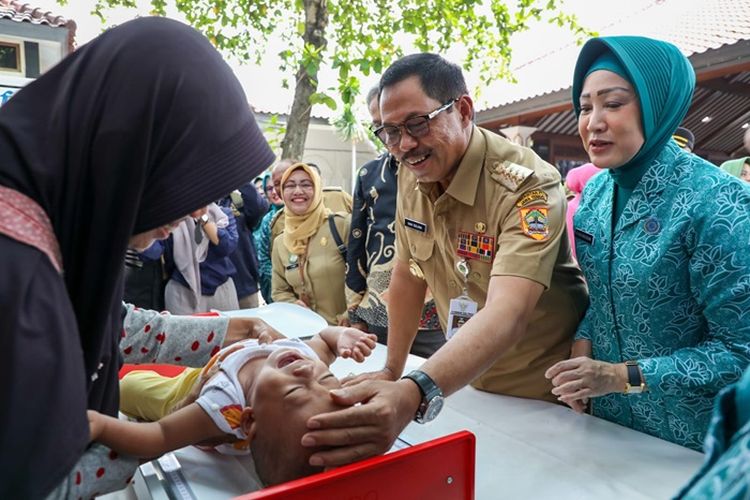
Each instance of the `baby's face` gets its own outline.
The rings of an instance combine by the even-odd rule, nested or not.
[[[294,349],[279,349],[267,357],[256,374],[253,386],[248,398],[247,405],[252,407],[256,421],[260,424],[267,417],[273,422],[306,421],[310,416],[340,408],[332,402],[329,391],[341,387],[341,383],[330,371],[325,363],[304,356]]]
[[[274,352],[267,358],[256,375],[254,386],[248,396],[248,406],[252,407],[258,433],[278,444],[278,450],[291,460],[305,462],[315,449],[301,447],[301,436],[307,431],[306,423],[311,416],[337,410],[343,408],[332,401],[329,391],[341,387],[341,383],[330,371],[325,363],[305,357],[295,350],[289,349],[281,349]]]

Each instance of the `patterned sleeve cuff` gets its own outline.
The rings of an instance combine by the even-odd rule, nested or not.
[[[95,443],[83,454],[72,470],[64,480],[47,498],[57,500],[72,498],[90,498],[124,489],[129,485],[137,469],[139,461],[135,458],[121,455],[100,444]]]
[[[120,345],[125,363],[165,363],[196,367],[203,366],[222,346],[230,318],[224,316],[210,317],[174,316],[166,312],[159,313],[151,310],[129,309],[125,320]]]

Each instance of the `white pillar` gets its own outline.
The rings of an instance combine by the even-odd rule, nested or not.
[[[524,126],[513,126],[511,127],[507,127],[499,130],[503,135],[511,141],[523,146],[530,147],[533,145],[533,141],[530,136],[538,129],[536,127]]]

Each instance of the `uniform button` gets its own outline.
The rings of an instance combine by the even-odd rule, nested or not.
[[[476,280],[480,279],[481,277],[481,275],[477,272],[475,271],[470,274],[470,277]]]
[[[454,280],[450,280],[449,282],[449,286],[452,288],[456,288],[457,285],[455,281]]]

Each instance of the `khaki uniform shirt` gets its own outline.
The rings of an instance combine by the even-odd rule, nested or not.
[[[308,243],[306,261],[302,266],[302,259],[290,253],[285,246],[280,235],[273,244],[272,259],[272,297],[275,302],[294,302],[304,297],[311,309],[324,317],[329,324],[336,325],[339,318],[345,316],[347,308],[344,289],[346,261],[339,251],[330,230],[327,219]],[[337,230],[345,245],[348,240],[350,225],[350,214],[337,213],[334,219]]]
[[[469,146],[446,192],[441,193],[438,183],[419,183],[406,167],[400,173],[396,220],[397,236],[397,258],[408,265],[413,274],[425,279],[434,296],[442,326],[446,328],[450,300],[460,295],[463,288],[463,279],[455,264],[464,257],[470,266],[467,285],[468,294],[482,309],[486,299],[490,276],[518,276],[538,282],[545,287],[524,335],[518,343],[498,358],[494,365],[471,384],[478,389],[515,396],[556,401],[551,392],[552,386],[543,373],[555,363],[569,357],[572,338],[588,304],[587,290],[580,270],[573,261],[565,228],[566,201],[559,174],[556,169],[539,158],[532,150],[514,144],[488,131],[475,127]],[[465,248],[459,251],[460,239]],[[460,256],[460,251],[473,257]]]
[[[323,198],[323,204],[333,213],[342,213],[351,214],[353,206],[353,199],[351,195],[343,190],[339,187],[334,187],[328,186],[323,188],[322,192]],[[285,227],[284,208],[282,207],[273,217],[271,224],[271,254],[273,247],[273,243],[278,236],[283,232]]]

